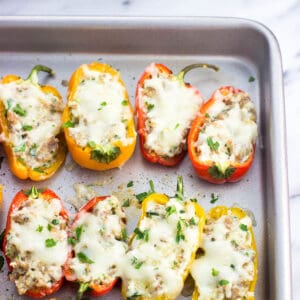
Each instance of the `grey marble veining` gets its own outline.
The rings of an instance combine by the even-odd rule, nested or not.
[[[138,0],[115,0],[111,1],[97,0],[88,0],[82,1],[76,0],[44,1],[36,0],[24,1],[16,0],[12,1],[0,0],[0,16],[13,15],[85,15],[90,16],[94,15],[105,16],[224,16],[248,18],[259,21],[267,26],[273,31],[279,42],[282,54],[284,75],[286,110],[287,144],[291,214],[292,247],[294,294],[294,299],[300,299],[300,287],[299,283],[300,277],[300,236],[298,232],[300,228],[300,178],[298,170],[300,166],[300,125],[300,101],[299,97],[300,81],[300,0],[267,0],[263,1],[257,0],[227,0],[225,5],[224,0],[201,1],[197,0],[174,1],[162,0],[158,1]]]

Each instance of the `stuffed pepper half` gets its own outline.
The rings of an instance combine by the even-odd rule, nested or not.
[[[80,299],[82,295],[86,290],[90,290],[93,295],[98,296],[108,293],[116,283],[120,272],[120,263],[124,257],[127,248],[126,237],[126,219],[119,200],[115,196],[99,197],[94,198],[81,208],[70,227],[68,240],[72,251],[72,255],[68,260],[65,266],[65,275],[67,280],[80,283],[77,299]]]
[[[133,113],[126,88],[117,71],[111,67],[103,63],[93,62],[94,63],[82,65],[74,72],[69,82],[68,99],[63,115],[64,130],[69,150],[74,160],[83,167],[95,170],[105,170],[121,166],[132,156],[136,142],[136,135],[134,123]]]
[[[61,119],[63,108],[62,98],[56,89],[50,86],[39,86],[37,75],[40,71],[46,72],[53,76],[53,72],[50,68],[40,65],[36,65],[32,70],[28,78],[24,80],[15,75],[8,75],[3,78],[0,83],[0,141],[3,142],[5,151],[7,155],[10,168],[13,174],[21,179],[29,179],[37,181],[46,179],[53,175],[63,162],[66,154],[66,149],[61,132]]]
[[[17,193],[11,204],[8,214],[3,244],[3,249],[8,265],[10,272],[9,277],[15,284],[20,295],[25,294],[34,298],[39,298],[53,293],[61,287],[63,280],[63,266],[68,258],[67,229],[68,215],[61,202],[58,196],[50,190],[39,191],[33,187],[29,192],[21,191]]]
[[[189,129],[192,122],[195,118],[203,102],[203,98],[198,90],[190,84],[184,82],[184,76],[190,70],[197,67],[208,67],[217,70],[214,66],[203,64],[197,64],[191,65],[183,69],[178,75],[174,75],[167,67],[161,64],[152,63],[145,71],[139,80],[136,91],[136,105],[138,121],[138,132],[140,140],[140,146],[144,158],[153,163],[159,163],[166,166],[173,166],[180,162],[185,153],[186,148],[186,140]]]
[[[196,172],[199,177],[213,183],[233,182],[242,178],[249,169],[254,159],[255,147],[257,136],[256,112],[253,102],[250,100],[249,95],[241,90],[228,86],[217,90],[209,101],[205,103],[201,109],[201,114],[194,120],[189,134],[188,143],[189,156]]]
[[[174,299],[179,295],[183,287],[184,282],[189,271],[197,250],[200,245],[202,232],[205,220],[205,214],[203,209],[196,203],[189,201],[183,201],[182,192],[182,183],[179,178],[179,188],[175,198],[169,198],[162,194],[153,194],[149,196],[143,201],[141,218],[130,242],[129,248],[124,261],[122,280],[122,294],[124,299],[150,299],[154,300],[163,299],[167,300]]]
[[[193,296],[193,300],[214,300],[237,299],[254,300],[254,292],[257,276],[257,255],[254,236],[251,219],[247,216],[245,212],[239,208],[227,208],[223,206],[214,207],[208,214],[203,234],[202,255],[194,261],[191,272],[194,279],[196,288]]]

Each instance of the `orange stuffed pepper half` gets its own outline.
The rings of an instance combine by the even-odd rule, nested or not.
[[[70,80],[68,91],[67,104],[63,114],[63,123],[66,140],[69,150],[74,160],[83,167],[94,170],[105,170],[121,166],[132,156],[136,142],[136,134],[132,109],[126,89],[118,71],[106,64],[96,62],[92,62],[94,63],[81,65],[73,74]]]

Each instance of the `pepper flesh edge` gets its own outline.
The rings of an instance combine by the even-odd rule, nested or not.
[[[198,204],[193,202],[196,214],[199,219],[198,230],[199,228],[199,238],[197,244],[199,245],[195,249],[191,256],[190,261],[182,276],[182,281],[184,282],[188,275],[194,260],[195,260],[196,253],[200,245],[201,245],[203,228],[204,228],[206,218],[204,209]],[[138,222],[137,227],[139,227],[142,220],[146,217],[147,207],[147,203],[153,202],[162,205],[166,205],[170,198],[164,194],[153,193],[144,199],[142,204],[141,211],[141,215]],[[179,295],[175,294],[168,295],[164,294],[155,297],[151,297],[151,300],[170,300],[175,299]],[[127,299],[127,290],[126,285],[122,279],[122,287],[121,291],[123,299]],[[136,235],[137,234],[133,233],[129,241],[129,248],[133,240]],[[138,300],[147,300],[149,299],[144,297],[140,296],[134,299]]]
[[[40,181],[45,180],[51,177],[59,168],[63,163],[65,159],[66,154],[66,150],[64,138],[62,133],[57,136],[59,140],[59,149],[56,158],[52,164],[41,172],[38,172],[28,167],[18,160],[13,150],[13,145],[8,141],[3,141],[3,147],[7,157],[9,166],[11,171],[14,175],[20,179],[26,179],[28,178],[34,181]],[[4,133],[5,138],[8,138],[9,132],[7,123],[5,115],[5,109],[4,104],[0,100],[0,132]],[[62,98],[58,91],[53,87],[48,85],[42,86],[36,84],[40,89],[44,93],[50,93],[54,95],[62,102]],[[11,82],[18,81],[25,81],[19,77],[15,75],[7,75],[1,80],[0,84],[7,84]]]
[[[209,211],[207,215],[207,219],[218,219],[222,216],[224,215],[228,215],[229,210],[234,216],[235,216],[241,219],[247,216],[246,212],[242,209],[237,207],[233,207],[229,208],[225,206],[216,206]],[[254,293],[257,280],[258,272],[258,265],[257,250],[253,228],[251,225],[251,228],[248,228],[252,237],[251,248],[255,253],[254,262],[254,277],[252,282],[251,283],[248,291]],[[199,292],[197,287],[195,284],[195,289],[192,298],[192,300],[198,300],[199,294]],[[247,297],[246,300],[254,300],[256,296],[252,295],[254,296]]]
[[[11,221],[12,221],[10,217],[15,209],[19,208],[21,204],[29,198],[22,190],[17,193],[12,201],[8,212],[5,231],[3,241],[2,249],[6,259],[9,271],[11,272],[14,269],[10,265],[11,261],[6,251],[6,247],[7,243],[8,235],[11,228]],[[64,279],[64,274],[63,276],[49,288],[41,288],[28,290],[25,294],[30,297],[35,298],[40,298],[54,293],[59,290],[63,283]],[[69,218],[68,213],[64,207],[60,198],[50,189],[47,189],[40,193],[39,193],[45,201],[49,201],[49,202],[53,199],[58,199],[61,205],[60,216],[64,218],[67,223]],[[68,256],[71,254],[68,252]]]
[[[122,166],[132,155],[134,151],[136,143],[136,137],[134,121],[133,114],[133,110],[130,103],[128,94],[125,88],[125,84],[119,76],[118,81],[124,88],[124,97],[128,102],[132,115],[132,117],[128,121],[128,125],[127,136],[133,139],[133,142],[131,144],[125,145],[120,141],[115,141],[112,145],[120,148],[121,152],[119,156],[114,160],[107,164],[99,162],[90,158],[91,154],[91,149],[89,146],[83,147],[79,146],[76,142],[71,136],[68,128],[64,128],[65,138],[67,143],[68,149],[71,154],[72,158],[82,167],[98,171],[102,171]],[[86,66],[91,70],[96,71],[100,73],[108,73],[114,76],[120,74],[116,70],[106,64],[95,62],[90,63],[92,64],[86,65],[82,65],[73,73],[69,82],[67,101],[68,104],[73,99],[79,84],[84,77],[83,67]],[[71,119],[71,114],[68,105],[66,105],[63,113],[62,120],[63,124],[64,124]]]
[[[232,175],[227,178],[219,179],[212,177],[209,173],[209,168],[215,165],[213,161],[201,161],[198,156],[196,152],[196,148],[194,144],[198,139],[199,133],[205,121],[205,116],[209,108],[214,105],[216,100],[215,95],[218,91],[225,95],[231,90],[235,93],[242,92],[240,89],[236,89],[230,86],[226,86],[220,88],[214,92],[213,96],[204,104],[200,110],[199,116],[193,121],[188,137],[188,151],[190,159],[195,171],[199,177],[211,183],[220,184],[227,182],[235,182],[240,180],[247,173],[253,163],[256,147],[254,142],[253,149],[247,160],[243,163],[233,162],[230,163],[229,167],[235,169]]]

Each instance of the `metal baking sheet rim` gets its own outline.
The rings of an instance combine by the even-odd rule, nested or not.
[[[268,250],[270,254],[268,260],[268,267],[272,266],[273,274],[269,272],[270,286],[273,290],[270,294],[276,299],[291,299],[291,270],[290,247],[289,214],[287,175],[286,145],[285,128],[285,116],[281,58],[278,42],[272,32],[265,26],[256,22],[244,19],[232,18],[194,17],[112,17],[42,17],[38,16],[34,17],[0,17],[0,29],[11,28],[15,28],[21,31],[25,28],[55,28],[63,26],[70,28],[99,28],[107,30],[114,29],[127,28],[140,30],[149,26],[154,30],[160,28],[184,29],[188,31],[192,28],[202,30],[229,30],[237,26],[255,31],[259,34],[267,41],[268,47],[268,53],[269,97],[272,102],[269,119],[268,128],[269,132],[266,136],[270,144],[270,148],[266,150],[264,167],[269,166],[272,176],[266,179],[266,183],[271,185],[272,189],[271,193],[274,198],[274,207],[270,209],[271,203],[267,204],[267,211],[273,213],[272,223],[268,223],[267,231],[269,236],[268,241]]]

